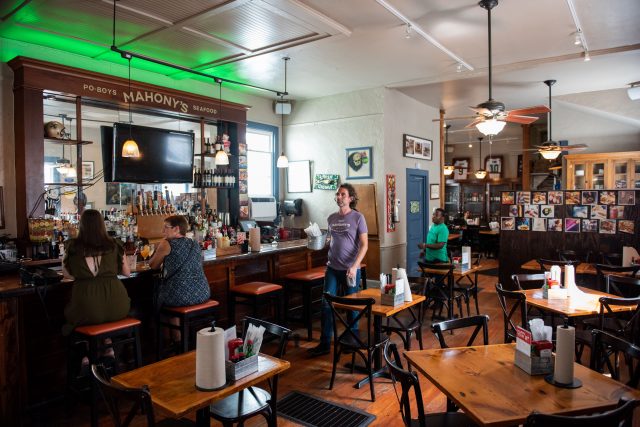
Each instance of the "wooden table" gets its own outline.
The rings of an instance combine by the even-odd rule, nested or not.
[[[575,274],[582,274],[597,275],[597,272],[595,268],[595,264],[591,263],[581,263],[575,268]],[[532,259],[521,265],[521,268],[527,270],[534,270],[538,272],[542,272],[540,266],[536,259]]]
[[[460,238],[462,234],[456,233],[449,234],[448,241],[454,240]]]
[[[584,383],[582,387],[575,389],[559,388],[547,383],[542,376],[531,376],[519,368],[514,363],[515,344],[499,344],[484,346],[443,349],[436,349],[404,352],[406,357],[412,365],[477,423],[484,426],[508,426],[522,424],[533,410],[543,413],[554,414],[586,414],[609,409],[615,407],[619,399],[624,396],[640,400],[640,391],[627,386],[578,364],[574,364],[574,375]]]
[[[461,277],[467,277],[472,280],[472,285],[477,285],[477,280],[478,272],[483,269],[483,265],[476,265],[466,269],[461,269],[453,268],[453,277],[449,279],[448,288],[448,319],[454,319],[453,308],[452,302],[453,304],[454,285]],[[421,268],[422,274],[443,275],[447,270],[443,268],[450,266],[451,265],[442,263],[443,269],[434,268]],[[474,279],[469,278],[472,273],[474,275]]]
[[[544,299],[542,289],[531,289],[519,291],[526,295],[526,300],[527,304],[552,313],[560,314],[567,318],[598,315],[600,310],[599,297],[603,297],[620,298],[617,296],[586,288],[578,287],[583,293],[579,295],[564,299]],[[611,306],[613,312],[633,311],[636,307],[626,306]]]
[[[498,236],[500,234],[499,230],[481,230],[480,229],[479,234],[484,235]]]
[[[404,310],[426,301],[426,297],[422,295],[412,294],[412,301],[395,306],[381,305],[380,289],[370,288],[347,296],[347,298],[374,298],[375,302],[371,309],[374,316],[374,332],[375,338],[379,343],[382,339],[382,319],[387,318]],[[374,378],[386,375],[386,367],[382,367],[382,349],[377,349],[374,358],[374,372],[371,377]],[[359,389],[369,382],[368,376],[354,385]],[[357,310],[358,306],[340,306],[344,308]]]
[[[196,390],[195,385],[195,351],[166,359],[113,377],[111,381],[124,387],[139,388],[147,384],[150,390],[153,404],[164,413],[174,418],[180,418],[196,410],[196,425],[201,426],[210,426],[209,404],[213,403],[274,376],[289,368],[290,362],[262,354],[259,355],[259,371],[237,381],[218,391],[205,392]]]

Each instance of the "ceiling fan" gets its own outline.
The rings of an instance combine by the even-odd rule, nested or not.
[[[549,108],[548,117],[547,130],[548,140],[535,148],[523,150],[526,151],[536,151],[541,154],[542,157],[548,160],[555,160],[563,151],[570,150],[580,150],[588,147],[584,144],[579,144],[564,146],[560,146],[558,142],[552,140],[552,114]],[[549,90],[549,107],[551,107],[552,98],[551,95],[551,88],[556,82],[556,80],[545,80],[544,84],[548,86]]]
[[[488,11],[488,57],[489,99],[482,103],[470,108],[475,111],[476,115],[474,120],[466,126],[467,128],[475,126],[480,132],[487,136],[496,135],[503,129],[507,122],[522,124],[528,124],[532,123],[539,118],[527,114],[539,114],[549,112],[549,108],[545,106],[537,106],[506,111],[504,103],[492,99],[492,54],[491,31],[491,10],[498,5],[498,0],[480,0],[479,5]]]

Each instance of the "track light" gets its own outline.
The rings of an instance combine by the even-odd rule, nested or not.
[[[456,72],[461,73],[463,71],[463,67],[462,63],[458,63],[456,67]]]
[[[591,60],[591,58],[589,53],[586,49],[584,52],[584,61],[586,62]]]
[[[408,23],[406,24],[405,35],[405,39],[410,39],[412,35],[412,27],[410,23]]]
[[[574,44],[575,45],[581,45],[582,43],[581,36],[581,32],[582,31],[578,30],[575,35]]]

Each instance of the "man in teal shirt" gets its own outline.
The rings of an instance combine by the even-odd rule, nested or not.
[[[433,223],[428,232],[426,244],[422,243],[418,245],[420,249],[425,249],[425,258],[426,262],[438,262],[449,263],[449,259],[447,253],[447,244],[449,233],[447,226],[444,224],[445,216],[445,210],[438,208],[434,210],[432,218]]]

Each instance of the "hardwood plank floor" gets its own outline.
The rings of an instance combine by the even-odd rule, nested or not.
[[[291,368],[280,377],[279,390],[280,398],[292,390],[301,391],[334,402],[354,407],[375,415],[372,426],[394,427],[403,425],[399,410],[399,404],[390,379],[375,379],[376,402],[371,402],[368,385],[359,390],[354,388],[353,384],[365,375],[358,373],[351,374],[343,365],[351,359],[344,355],[339,366],[333,390],[328,389],[331,372],[331,355],[314,358],[308,358],[306,350],[316,345],[319,332],[319,320],[314,326],[315,341],[292,339],[289,344],[285,358],[291,362]],[[479,274],[479,299],[480,313],[489,315],[489,343],[503,343],[503,321],[494,286],[498,277]],[[83,427],[89,425],[89,411],[85,405],[77,404],[69,414],[62,403],[33,413],[31,418],[25,421],[25,425],[66,427],[75,426]],[[443,394],[423,377],[419,375],[426,412],[443,412],[446,408],[446,400]],[[423,327],[424,348],[438,348],[439,344],[430,330],[430,311]],[[447,335],[447,341],[452,346],[464,346],[468,337],[464,334]],[[100,426],[113,426],[112,422],[104,407],[100,419]],[[256,417],[245,424],[250,427],[267,425],[262,417]],[[279,416],[279,425],[283,427],[296,426],[300,425]],[[133,422],[134,427],[146,425],[143,417],[139,417]],[[482,263],[489,268],[497,267],[496,260],[487,260]],[[306,330],[299,328],[294,330],[295,335],[306,337]],[[392,339],[402,348],[401,340],[394,335]],[[418,345],[414,338],[412,348],[417,349]],[[213,420],[210,425],[215,426],[221,425]],[[476,314],[472,301],[471,306],[472,314]],[[638,426],[640,422],[636,419],[633,425]],[[156,417],[162,419],[161,413]]]

